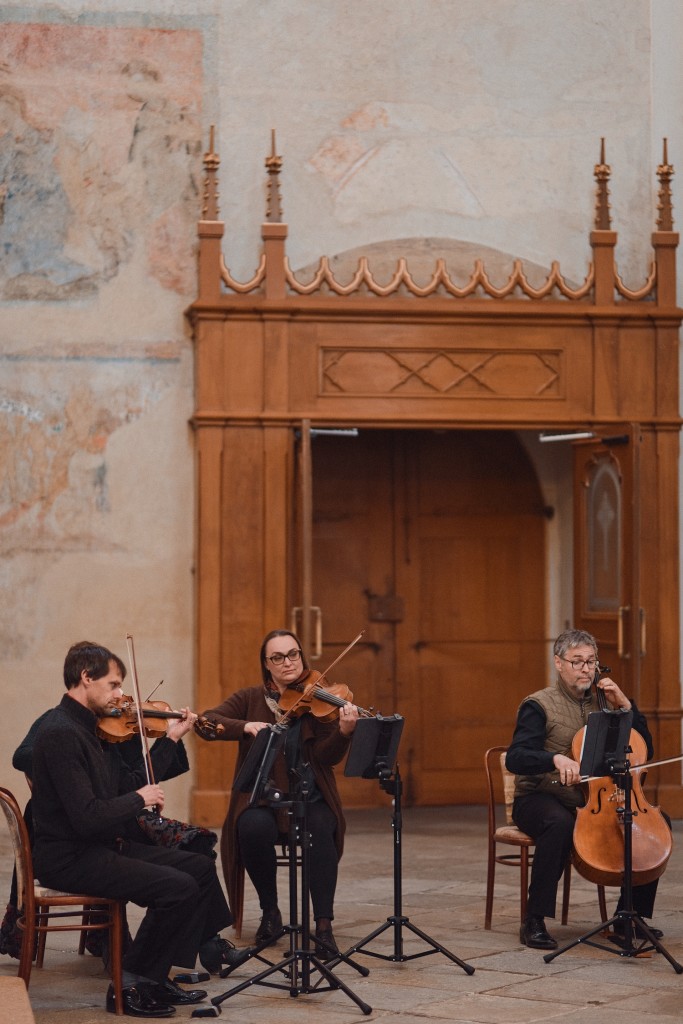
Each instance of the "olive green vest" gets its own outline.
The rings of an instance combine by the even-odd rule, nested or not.
[[[522,704],[531,700],[541,706],[546,716],[546,732],[544,749],[554,754],[571,755],[572,742],[577,732],[586,725],[589,713],[600,709],[593,689],[581,700],[570,695],[558,679],[553,685],[528,696]],[[515,785],[515,797],[536,792],[548,792],[566,806],[573,808],[584,805],[583,790],[578,786],[563,786],[559,784],[559,773],[556,769],[549,773],[536,775],[516,776]]]

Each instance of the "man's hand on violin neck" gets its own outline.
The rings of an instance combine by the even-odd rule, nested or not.
[[[580,779],[580,767],[578,763],[565,755],[557,754],[553,757],[553,762],[559,773],[561,785],[573,785],[578,783]]]
[[[147,784],[136,792],[143,797],[145,807],[156,807],[160,810],[163,808],[165,799],[163,790],[158,784]]]
[[[189,732],[193,730],[194,725],[198,718],[197,714],[193,712],[188,708],[179,709],[184,716],[182,719],[170,719],[168,724],[166,736],[176,742]]]

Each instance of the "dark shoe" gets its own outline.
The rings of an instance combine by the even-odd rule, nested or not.
[[[173,981],[168,979],[164,985],[156,985],[152,991],[152,996],[159,1001],[172,1005],[187,1005],[199,1002],[207,997],[207,992],[201,989],[187,990],[183,989]]]
[[[219,975],[223,966],[234,968],[248,960],[252,952],[250,947],[238,949],[234,944],[218,935],[203,944],[199,951],[199,958],[202,965],[210,974]]]
[[[623,948],[627,948],[629,946],[626,935],[626,926],[624,921],[616,921],[613,925],[612,930],[607,934],[608,940]],[[645,942],[649,941],[645,933],[637,929],[634,924],[631,942],[632,944]],[[661,939],[664,933],[659,929],[649,925],[645,922],[652,935],[657,939]]]
[[[552,938],[546,930],[543,917],[534,916],[526,919],[520,927],[520,942],[530,948],[538,949],[553,950],[557,948],[557,941]]]
[[[99,957],[105,960],[103,955],[105,940],[108,934],[102,930],[96,931],[90,931],[86,933],[85,948],[88,953],[95,957]],[[105,967],[108,965],[105,962]]]
[[[17,921],[19,914],[17,907],[12,904],[8,904],[6,908],[6,913],[0,925],[0,954],[5,954],[17,959],[21,959],[21,951],[22,947],[23,933],[17,926]]]
[[[316,930],[315,937],[315,956],[321,961],[326,962],[336,958],[340,953],[331,929]]]
[[[255,935],[255,941],[257,945],[270,944],[277,937],[282,930],[283,926],[282,917],[278,907],[263,912],[260,924]]]
[[[173,1016],[176,1012],[174,1007],[165,1002],[160,1002],[153,997],[152,991],[161,987],[150,983],[141,983],[137,985],[124,988],[122,994],[123,1014],[135,1017],[158,1018],[165,1018]],[[110,985],[107,992],[106,1001],[106,1010],[111,1013],[116,1013],[116,1003],[113,985]]]

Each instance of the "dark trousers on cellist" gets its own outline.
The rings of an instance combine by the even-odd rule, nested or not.
[[[572,848],[575,814],[552,796],[545,793],[536,793],[515,798],[513,806],[513,819],[516,825],[535,840],[527,909],[528,916],[555,917],[557,890]],[[653,913],[658,880],[632,888],[633,909],[643,918],[650,918]],[[617,906],[617,910],[623,909],[623,889]]]
[[[129,901],[148,908],[135,937],[123,958],[123,970],[161,983],[165,981],[172,966],[194,968],[200,945],[233,921],[217,875],[214,860],[206,856],[172,848],[163,848],[124,840],[119,851],[101,845],[80,848],[70,863],[61,862],[57,869],[41,864],[39,874],[43,884],[64,890]]]

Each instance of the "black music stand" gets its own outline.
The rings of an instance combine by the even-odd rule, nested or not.
[[[377,714],[374,718],[360,719],[355,729],[344,775],[354,777],[377,778],[382,789],[394,797],[392,821],[394,854],[393,862],[394,888],[394,913],[380,926],[362,940],[349,948],[343,956],[348,956],[358,952],[381,959],[396,962],[403,962],[436,953],[441,953],[459,966],[470,976],[476,969],[460,959],[413,924],[402,913],[402,782],[396,757],[404,720],[400,715],[385,717]],[[364,948],[390,927],[394,933],[394,954],[383,954]],[[431,948],[407,955],[403,950],[403,929],[407,929],[419,937]]]
[[[624,807],[621,812],[624,832],[623,908],[612,917],[571,942],[543,957],[546,964],[580,943],[622,957],[637,957],[655,950],[663,955],[678,974],[683,973],[683,968],[668,952],[644,920],[633,908],[633,891],[632,828],[633,824],[631,767],[628,756],[631,751],[629,740],[633,715],[631,711],[600,711],[589,714],[581,755],[580,772],[582,777],[601,777],[609,775],[624,793]],[[622,925],[624,940],[617,948],[592,940],[595,936],[617,922]]]
[[[291,996],[341,989],[368,1016],[373,1009],[358,997],[350,988],[333,974],[331,968],[310,950],[310,918],[309,895],[310,873],[310,836],[307,829],[308,783],[303,779],[291,778],[294,792],[288,799],[271,781],[272,767],[285,742],[288,727],[275,724],[259,731],[234,784],[242,792],[251,792],[249,805],[254,806],[266,798],[272,806],[287,808],[289,813],[289,864],[290,922],[275,936],[253,947],[247,960],[255,957],[268,964],[267,969],[211,1000],[212,1006],[196,1009],[190,1014],[193,1018],[216,1017],[221,1014],[221,1004],[230,997],[255,985],[287,990]],[[272,964],[260,955],[262,951],[283,935],[289,935],[290,951],[279,963]],[[301,924],[298,917],[297,843],[301,851]],[[344,954],[334,958],[334,965],[343,960],[365,977],[370,972]],[[288,984],[267,980],[277,973],[283,973],[288,980]],[[220,971],[220,977],[227,977],[235,968],[227,967]],[[317,970],[320,976],[314,984],[310,976]]]

